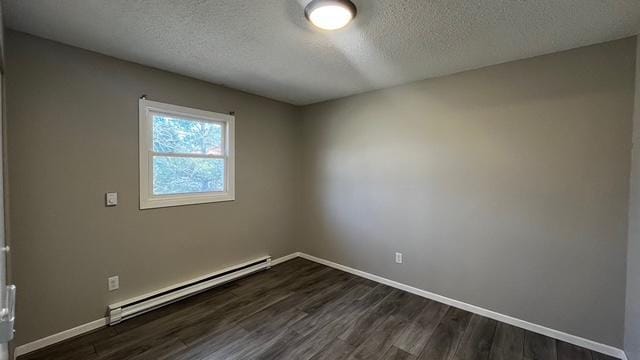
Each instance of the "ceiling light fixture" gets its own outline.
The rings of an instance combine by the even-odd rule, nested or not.
[[[336,30],[344,27],[355,18],[357,11],[356,7],[350,0],[312,0],[305,8],[305,16],[310,22],[319,28],[326,30]]]

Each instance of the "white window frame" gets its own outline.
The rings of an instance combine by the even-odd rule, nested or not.
[[[234,130],[235,116],[152,101],[144,99],[139,99],[139,157],[140,179],[140,209],[146,209],[229,201],[235,200],[235,147]],[[169,195],[153,195],[153,188],[153,139],[153,113],[161,113],[189,120],[219,123],[223,123],[225,131],[224,144],[224,154],[215,158],[223,158],[225,162],[225,192],[193,193]]]

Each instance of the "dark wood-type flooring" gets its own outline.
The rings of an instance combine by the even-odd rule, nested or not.
[[[600,360],[613,358],[464,311],[318,264],[297,258],[270,269],[189,298],[111,327],[104,328],[33,353],[22,356],[18,360],[123,360],[279,359],[338,360],[342,359],[449,360],[485,359],[498,360]]]

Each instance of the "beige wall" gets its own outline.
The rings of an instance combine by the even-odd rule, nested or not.
[[[7,32],[7,69],[10,206],[15,281],[19,289],[18,306],[17,345],[103,317],[108,304],[266,254],[278,257],[297,250],[293,232],[296,198],[298,133],[297,110],[289,105],[107,57],[14,32]],[[236,111],[236,201],[232,202],[139,211],[138,203],[138,96],[146,93],[150,99],[219,112]],[[120,206],[113,208],[104,207],[104,193],[108,191],[119,191]],[[121,290],[111,293],[107,292],[107,276],[120,275]]]
[[[303,128],[306,225],[304,250],[315,255],[475,305],[617,347],[623,344],[627,218],[634,83],[635,38],[631,38],[561,53],[519,61],[305,107]],[[395,251],[404,252],[405,264],[394,264]]]
[[[636,62],[636,75],[635,79],[636,83],[634,115],[633,126],[633,140],[631,186],[629,217],[628,253],[627,274],[627,290],[625,348],[629,360],[640,360],[640,60],[640,41],[637,45]]]

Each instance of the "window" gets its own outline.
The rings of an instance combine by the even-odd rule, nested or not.
[[[172,105],[141,99],[139,104],[140,148],[140,208],[144,209],[234,200],[234,116],[216,113]]]

